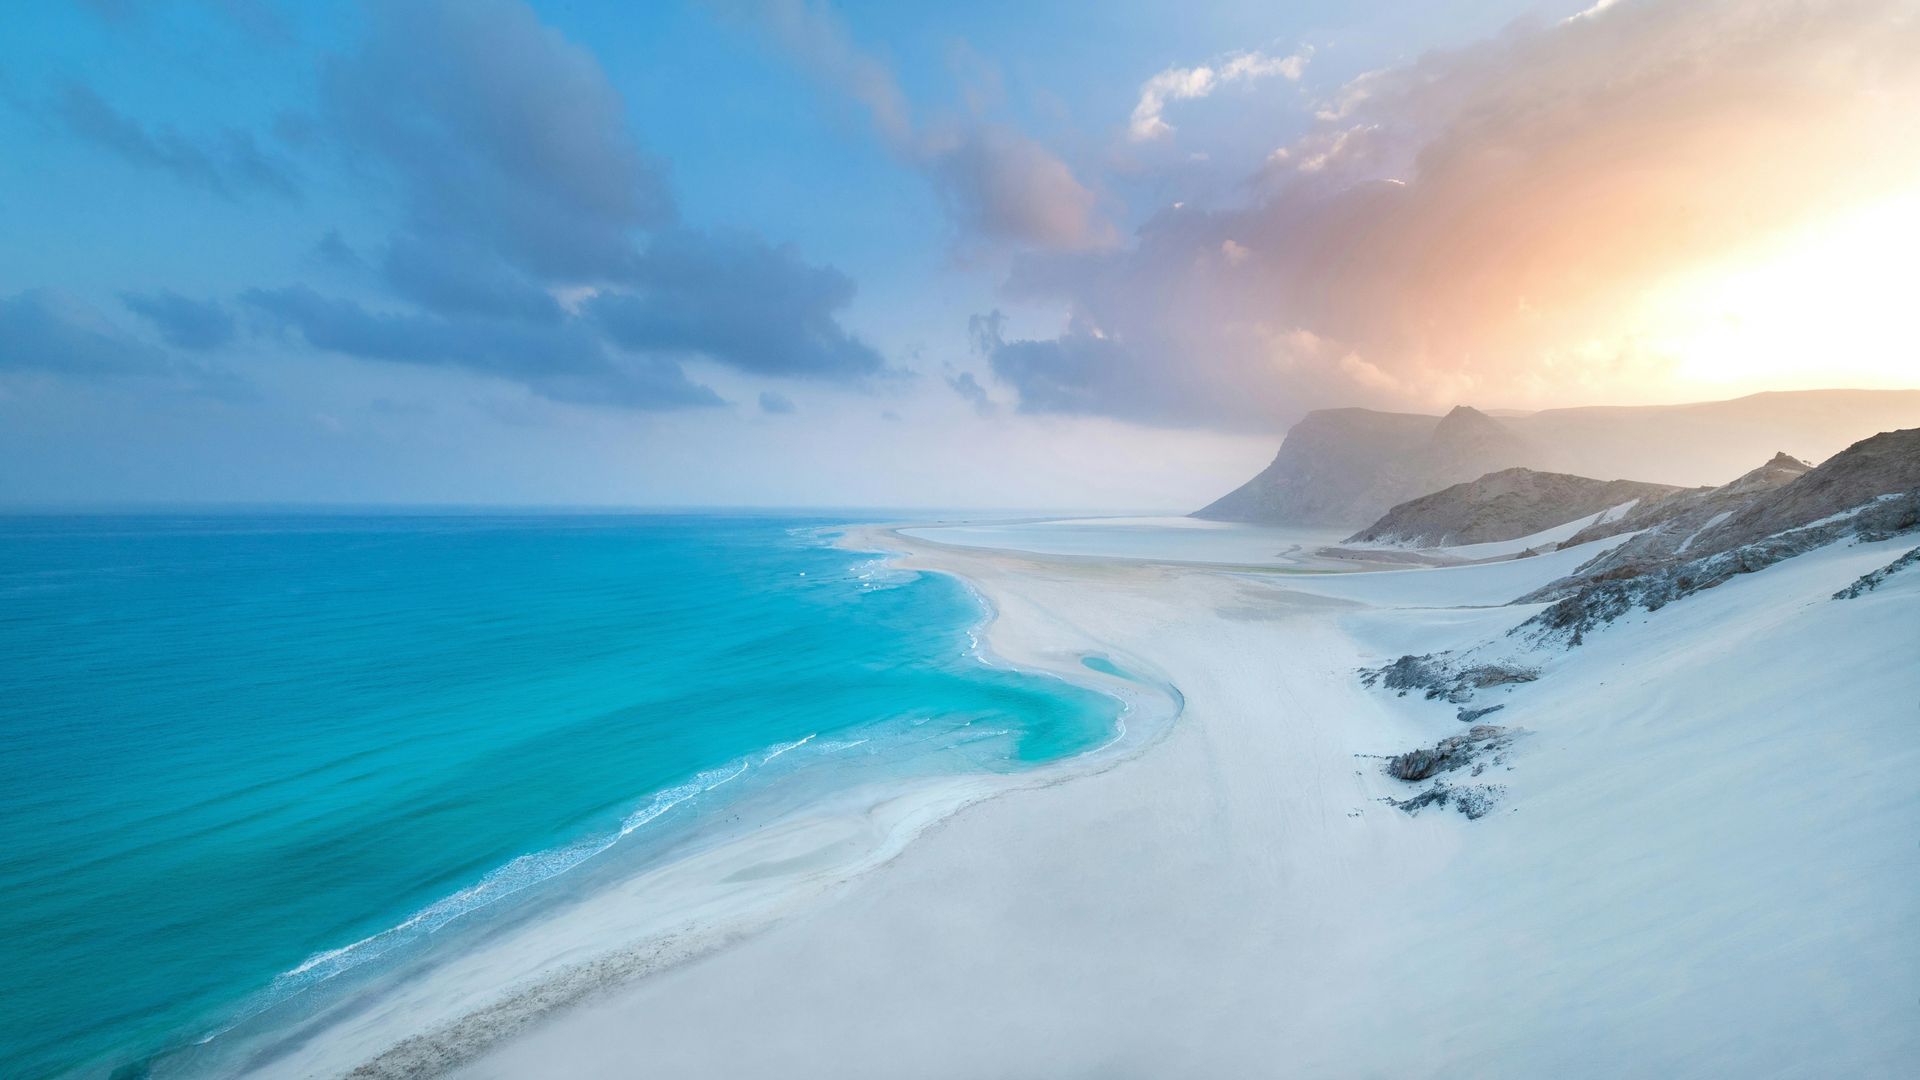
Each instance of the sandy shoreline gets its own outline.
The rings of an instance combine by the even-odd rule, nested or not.
[[[278,1077],[440,1075],[548,1015],[746,938],[895,858],[921,834],[972,803],[1110,768],[1161,735],[1179,710],[1179,695],[1131,657],[1116,657],[1100,642],[1036,636],[1003,638],[1000,604],[971,580],[959,578],[988,611],[975,647],[982,662],[1059,677],[1099,690],[1121,701],[1120,730],[1109,744],[1070,759],[1010,774],[915,777],[867,783],[828,793],[782,791],[790,806],[766,798],[731,815],[749,824],[709,830],[659,865],[637,873],[585,866],[561,898],[478,935],[467,935],[422,966],[423,973],[347,991],[312,1015],[248,1032],[210,1058],[170,1063],[184,1073]],[[891,564],[916,570],[902,540],[890,528],[850,528],[839,546],[885,554]],[[1120,677],[1082,664],[1088,654],[1119,661]]]
[[[1920,959],[1909,930],[1920,913],[1920,861],[1911,844],[1920,756],[1904,725],[1920,674],[1869,654],[1809,672],[1793,662],[1848,619],[1896,632],[1901,596],[1850,607],[1812,603],[1889,556],[1873,546],[1813,554],[1674,607],[1641,635],[1607,634],[1513,697],[1503,719],[1526,729],[1499,813],[1474,823],[1447,811],[1409,817],[1381,800],[1405,793],[1377,759],[1461,730],[1447,707],[1365,691],[1357,666],[1497,635],[1525,613],[1498,605],[1579,554],[1442,570],[1309,577],[1101,558],[1031,556],[887,535],[903,566],[958,575],[991,603],[986,649],[1009,664],[1100,680],[1080,662],[1091,654],[1178,689],[1185,712],[1114,751],[1006,784],[960,781],[889,801],[850,792],[844,804],[719,844],[492,943],[275,1057],[261,1075],[335,1076],[426,1027],[429,1032],[360,1075],[662,1077],[1323,1076],[1896,1075],[1920,1046]],[[1769,776],[1738,791],[1745,813],[1703,814],[1729,797],[1727,776]],[[531,988],[501,1009],[487,997],[513,984]],[[1845,742],[1818,733],[1838,715],[1851,724]],[[468,1016],[451,1030],[421,1019]]]
[[[1405,820],[1377,802],[1391,783],[1355,759],[1427,737],[1420,727],[1375,706],[1376,723],[1307,724],[1370,710],[1350,675],[1357,653],[1328,623],[1354,603],[1276,590],[1231,568],[968,550],[894,535],[902,566],[956,574],[985,596],[997,615],[984,631],[992,653],[1024,667],[1066,671],[1090,651],[1175,685],[1187,700],[1181,722],[1144,752],[1065,783],[1005,792],[945,819],[880,872],[856,879],[829,904],[809,905],[753,940],[622,988],[604,1002],[559,1016],[466,1069],[469,1076],[526,1076],[560,1061],[569,1075],[622,1075],[642,1064],[651,1075],[1069,1075],[1131,1061],[1145,1076],[1177,1072],[1230,1014],[1193,988],[1239,986],[1242,1001],[1262,1000],[1275,952],[1296,958],[1284,1009],[1308,1032],[1331,1003],[1337,977],[1370,943],[1325,935],[1328,920],[1369,908],[1388,919],[1400,890],[1446,857],[1454,829],[1446,819]],[[742,1043],[722,1038],[726,1015],[776,1018]],[[763,994],[833,1001],[828,1018],[809,1008],[786,1014]],[[1318,882],[1299,908],[1275,907],[1269,900],[1308,880]],[[1128,1028],[1146,1039],[1137,1047],[1113,1035]],[[1076,1039],[1054,1026],[1065,1019],[1083,1028]],[[716,991],[742,996],[724,1007],[709,998]],[[1340,866],[1339,881],[1317,881],[1328,866]],[[1288,1037],[1263,1022],[1276,1050]],[[1355,846],[1378,854],[1364,863],[1350,857]],[[614,1035],[638,1022],[646,1035]]]

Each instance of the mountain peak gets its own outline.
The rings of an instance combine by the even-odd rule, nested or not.
[[[1777,486],[1797,478],[1813,469],[1813,465],[1782,452],[1777,453],[1765,464],[1744,474],[1725,486],[1723,490],[1737,492]]]
[[[1525,442],[1503,423],[1470,406],[1460,405],[1450,411],[1437,422],[1430,440],[1429,453],[1457,467],[1448,470],[1468,479],[1496,469],[1516,465],[1534,458]]]

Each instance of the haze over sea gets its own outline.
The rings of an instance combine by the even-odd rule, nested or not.
[[[954,580],[888,570],[875,557],[832,547],[834,522],[819,518],[705,515],[218,515],[19,516],[0,519],[0,896],[0,925],[15,989],[0,1006],[0,1037],[12,1075],[105,1071],[192,1043],[264,1008],[297,1008],[302,995],[340,974],[390,964],[474,920],[564,885],[566,873],[591,859],[666,846],[749,792],[874,776],[1016,769],[1089,749],[1111,737],[1118,705],[1090,689],[982,663],[969,635],[984,609]]]

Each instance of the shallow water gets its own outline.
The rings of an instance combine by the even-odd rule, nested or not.
[[[0,921],[12,988],[0,1004],[0,1057],[19,1075],[104,1071],[218,1031],[236,1018],[459,927],[462,915],[523,897],[615,845],[642,843],[833,756],[862,754],[918,772],[1018,769],[1087,750],[1110,737],[1117,704],[1066,682],[983,665],[968,633],[984,613],[957,582],[886,569],[876,557],[832,548],[832,522],[783,516],[278,516],[20,517],[0,520]]]

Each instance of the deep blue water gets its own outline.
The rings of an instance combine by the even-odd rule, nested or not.
[[[984,613],[955,581],[883,570],[871,556],[831,548],[829,521],[741,516],[170,516],[0,517],[0,940],[6,947],[0,1050],[7,1076],[106,1071],[220,1029],[241,1012],[290,997],[366,961],[460,928],[460,915],[515,901],[619,841],[622,850],[724,807],[730,792],[803,774],[841,755],[889,755],[942,769],[1011,769],[1076,753],[1109,737],[1115,703],[1062,681],[987,667],[970,654],[968,631]]]

